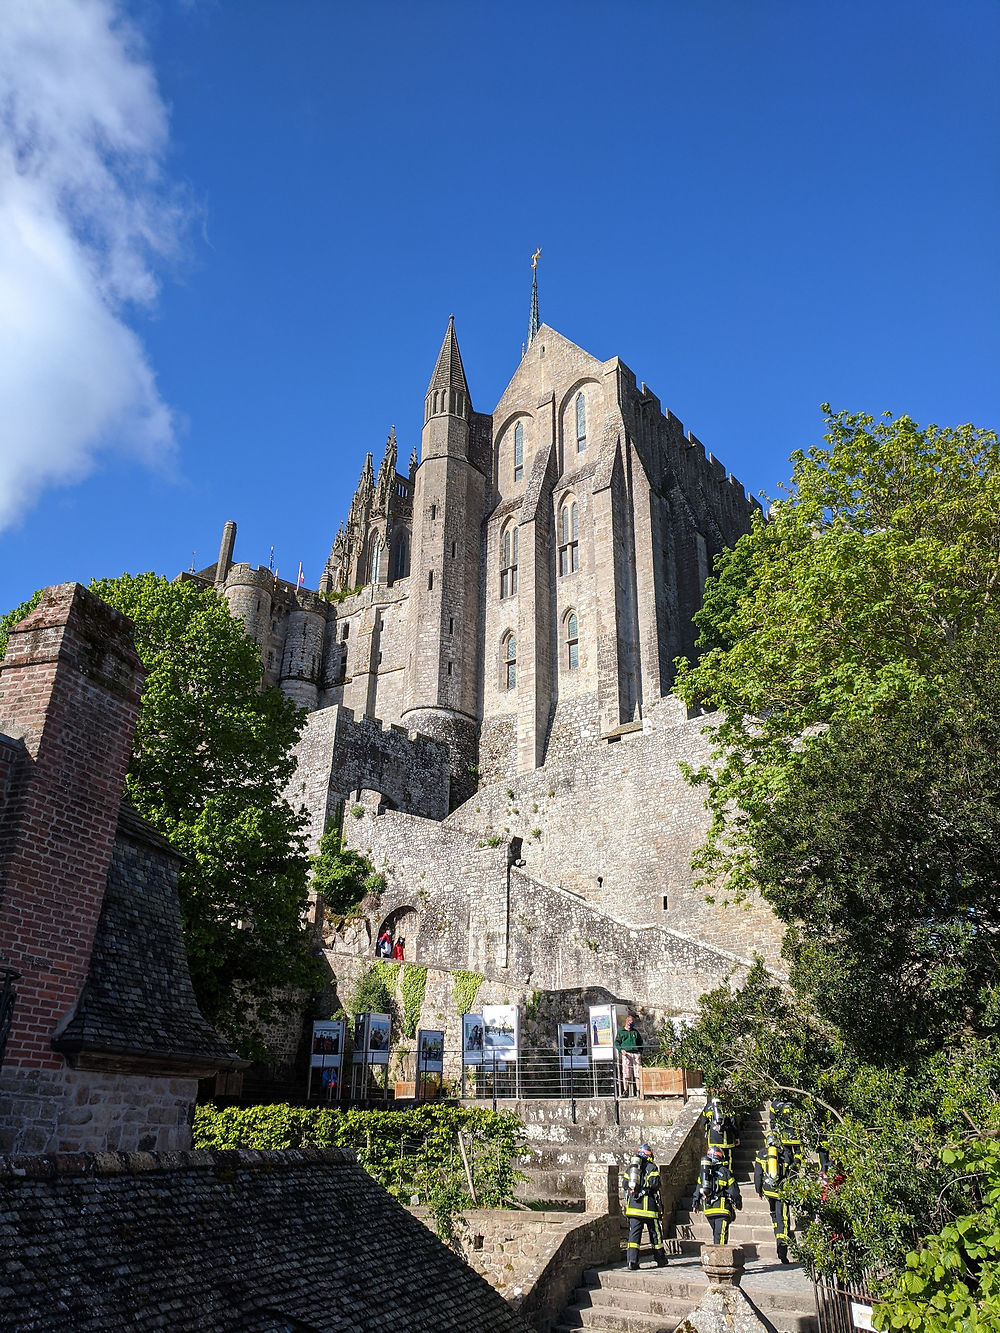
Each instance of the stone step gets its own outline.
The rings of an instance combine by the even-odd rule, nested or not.
[[[743,1245],[751,1242],[759,1246],[765,1246],[770,1243],[774,1243],[773,1229],[769,1226],[752,1226],[737,1222],[730,1225],[726,1243],[733,1245]],[[691,1226],[674,1226],[677,1239],[694,1239],[706,1244],[712,1244],[712,1229],[706,1222]]]
[[[661,1296],[698,1303],[707,1288],[707,1281],[701,1269],[689,1260],[669,1263],[665,1269],[657,1269],[646,1263],[636,1273],[622,1267],[586,1270],[584,1276],[587,1286],[574,1292],[574,1300],[579,1301],[584,1290],[590,1292],[592,1304],[613,1303],[631,1308],[656,1309],[655,1303]],[[815,1307],[811,1284],[800,1291],[787,1291],[770,1287],[766,1283],[775,1279],[770,1273],[763,1277],[751,1271],[744,1275],[741,1286],[759,1308],[771,1317],[771,1312],[796,1313],[814,1316]],[[803,1271],[795,1265],[786,1270],[790,1278],[799,1281],[804,1277]]]

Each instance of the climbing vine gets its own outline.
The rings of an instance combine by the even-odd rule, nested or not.
[[[453,973],[453,993],[458,1013],[461,1017],[471,1012],[484,979],[483,975],[479,973],[458,970]]]
[[[345,1006],[352,1015],[363,1013],[386,1013],[392,1016],[395,1012],[394,997],[400,964],[380,960],[375,962],[361,974],[350,998],[345,1002]]]
[[[415,1036],[426,989],[427,967],[411,964],[404,964],[401,988],[403,1004],[403,1029],[404,1035],[411,1038]]]

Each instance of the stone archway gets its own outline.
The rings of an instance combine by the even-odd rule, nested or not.
[[[409,905],[400,905],[384,918],[375,935],[375,940],[379,939],[384,931],[388,930],[394,940],[400,936],[405,939],[404,952],[404,961],[414,961],[418,955],[418,936],[420,920],[419,914],[415,908]]]

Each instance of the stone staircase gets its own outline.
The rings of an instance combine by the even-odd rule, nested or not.
[[[588,1269],[553,1333],[587,1328],[597,1333],[670,1333],[700,1302],[707,1290],[707,1279],[700,1265],[701,1245],[712,1243],[711,1227],[702,1215],[690,1213],[689,1204],[694,1185],[693,1179],[667,1227],[668,1268],[653,1268],[647,1249],[642,1250],[643,1264],[639,1271],[628,1271],[623,1263]],[[734,1169],[744,1204],[730,1230],[727,1243],[742,1246],[746,1267],[740,1288],[779,1333],[816,1333],[818,1327],[812,1283],[802,1267],[779,1265],[767,1205],[756,1197],[753,1187],[753,1162],[764,1138],[763,1117],[753,1116],[740,1127],[741,1144],[734,1155]]]
[[[617,1123],[613,1098],[577,1098],[574,1122],[571,1104],[563,1099],[498,1100],[498,1109],[513,1110],[524,1122],[528,1151],[519,1166],[529,1180],[517,1191],[522,1199],[558,1209],[582,1209],[585,1195],[584,1173],[587,1166],[598,1161],[622,1167],[628,1156],[644,1141],[651,1145],[659,1158],[671,1154],[678,1134],[674,1121],[685,1104],[681,1098],[653,1098],[620,1100]]]
[[[734,1153],[734,1174],[740,1188],[743,1205],[730,1227],[726,1244],[743,1246],[745,1261],[767,1258],[769,1262],[777,1263],[777,1254],[767,1201],[758,1199],[753,1187],[754,1160],[764,1141],[764,1119],[759,1113],[745,1119],[740,1128],[740,1145]],[[684,1241],[712,1244],[712,1226],[702,1214],[692,1214],[688,1207],[693,1189],[693,1181],[692,1188],[673,1213],[672,1226],[668,1223],[667,1234]]]
[[[552,1333],[567,1333],[584,1328],[596,1333],[672,1333],[702,1300],[708,1285],[696,1253],[671,1256],[668,1268],[645,1267],[631,1272],[623,1266],[588,1269],[569,1306],[564,1311]],[[747,1270],[740,1287],[757,1309],[780,1333],[816,1333],[818,1328],[811,1283],[801,1269],[785,1269],[776,1274],[768,1265],[755,1272]]]

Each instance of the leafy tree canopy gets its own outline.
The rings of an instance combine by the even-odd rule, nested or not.
[[[797,453],[788,492],[717,565],[698,618],[705,653],[697,664],[682,663],[677,687],[687,701],[720,710],[711,763],[690,776],[704,785],[714,824],[696,862],[706,878],[738,898],[760,891],[790,929],[784,945],[794,983],[862,1049],[907,1057],[968,1032],[991,1031],[992,981],[998,974],[1000,786],[1000,625],[996,596],[1000,567],[1000,450],[995,434],[970,427],[921,429],[911,419],[828,413],[827,446]]]
[[[302,818],[281,795],[295,765],[291,750],[301,728],[302,715],[295,704],[275,689],[261,690],[259,652],[218,596],[190,582],[172,583],[151,573],[94,581],[92,591],[134,621],[136,646],[147,672],[125,792],[138,811],[187,858],[178,878],[189,965],[199,1003],[206,1016],[224,1028],[245,1055],[263,1055],[263,1030],[275,1013],[277,992],[292,985],[317,989],[321,982],[303,923],[308,873]],[[10,613],[0,625],[2,633],[31,609],[35,599]]]
[[[313,889],[323,895],[326,906],[335,917],[350,918],[356,915],[365,896],[378,894],[385,888],[385,881],[365,856],[345,846],[342,834],[337,828],[331,827],[323,835],[320,841],[317,855],[311,860]]]

